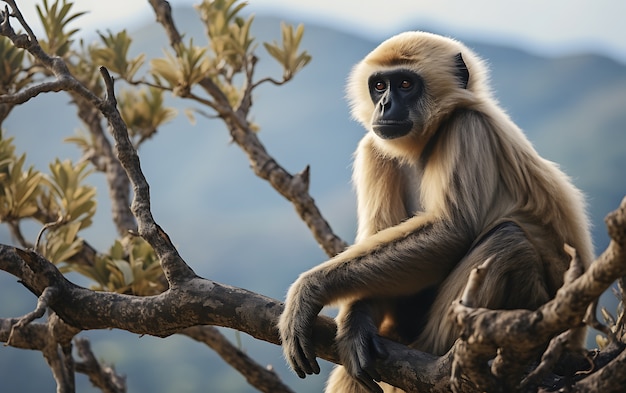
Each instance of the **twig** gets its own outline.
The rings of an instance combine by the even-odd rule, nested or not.
[[[55,222],[50,222],[43,225],[36,238],[35,245],[34,243],[34,248],[35,250],[39,250],[40,242],[43,235],[47,229],[53,228],[59,225],[63,222],[63,217],[64,216],[60,215],[59,216]]]
[[[20,92],[14,94],[0,95],[0,103],[4,103],[17,105],[22,104],[42,93],[65,91],[68,83],[64,80],[54,80],[56,81],[45,82],[28,88]]]
[[[614,342],[618,340],[615,334],[609,327],[604,324],[600,323],[597,318],[597,307],[599,302],[599,298],[593,301],[589,306],[586,312],[583,320],[585,324],[605,334],[609,340],[609,342]]]
[[[118,158],[124,168],[133,187],[134,197],[130,208],[138,222],[138,232],[154,249],[159,258],[165,275],[171,286],[176,286],[193,278],[197,275],[184,261],[167,235],[154,220],[150,208],[150,199],[149,186],[141,169],[140,161],[136,151],[129,137],[126,125],[122,119],[117,107],[114,91],[114,81],[105,67],[99,67],[105,84],[107,95],[106,100],[100,104],[100,108],[103,114],[107,119],[116,144],[116,149]]]
[[[67,327],[58,317],[56,314],[51,314],[47,323],[49,339],[42,352],[52,372],[57,385],[57,392],[70,393],[75,393],[75,382],[74,361],[72,355],[72,347],[71,340],[75,333],[75,329]]]
[[[11,345],[12,337],[16,329],[19,329],[24,326],[28,324],[36,319],[41,318],[45,313],[49,305],[54,299],[57,294],[58,294],[58,290],[54,287],[46,287],[43,292],[39,297],[35,310],[27,314],[20,318],[18,322],[11,327],[11,332],[7,341],[5,345]]]
[[[285,84],[291,80],[289,79],[283,79],[279,81],[274,79],[275,78],[267,77],[259,80],[252,85],[252,90],[256,88],[260,85],[266,83],[270,83],[276,86],[281,86]]]
[[[12,16],[18,19],[19,22],[26,31],[30,40],[32,44],[38,45],[38,41],[34,33],[30,27],[26,22],[18,7],[16,2],[13,0],[2,0],[11,6],[12,10]]]
[[[520,390],[525,391],[529,385],[537,385],[541,379],[551,371],[559,359],[571,337],[572,331],[569,330],[560,334],[551,340],[548,347],[542,356],[540,364],[521,381],[520,386]]]
[[[195,326],[181,331],[181,334],[185,335],[197,341],[204,343],[218,353],[221,358],[231,366],[242,374],[250,385],[263,392],[270,393],[289,393],[293,392],[289,387],[285,385],[271,367],[264,368],[243,352],[230,343],[215,327],[209,326]]]
[[[74,342],[77,350],[78,356],[83,360],[75,363],[75,367],[76,371],[88,376],[92,384],[100,389],[105,393],[122,393],[126,392],[126,380],[125,376],[118,375],[113,367],[100,364],[93,354],[89,341],[85,338],[76,338]]]

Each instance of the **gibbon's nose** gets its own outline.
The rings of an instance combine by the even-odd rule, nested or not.
[[[390,94],[388,89],[381,98],[378,104],[381,116],[383,115],[386,110],[388,110],[391,105]]]
[[[383,97],[379,103],[379,120],[386,121],[404,121],[408,120],[408,112],[402,104],[398,105],[397,101],[392,94],[388,94]]]

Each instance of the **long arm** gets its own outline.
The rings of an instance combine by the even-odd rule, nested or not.
[[[410,295],[439,282],[446,276],[471,245],[472,239],[465,224],[460,218],[456,223],[452,220],[421,214],[393,227],[385,229],[358,243],[332,259],[304,273],[293,285],[289,295],[297,296],[297,292],[303,290],[307,292],[307,301],[327,305],[344,298],[355,298]]]
[[[413,294],[442,281],[467,251],[488,220],[487,215],[498,186],[497,167],[488,163],[494,161],[494,143],[488,135],[487,123],[473,112],[461,111],[441,129],[434,146],[430,146],[420,188],[423,211],[406,220],[360,240],[357,244],[330,260],[302,274],[289,290],[285,310],[279,323],[285,354],[298,376],[319,372],[311,339],[313,321],[323,306],[341,300],[355,300],[372,297],[389,297]],[[384,187],[388,190],[402,191],[398,184],[388,184],[390,179],[398,179],[397,174],[383,172],[394,168],[386,163],[375,162],[367,180],[373,189],[364,191],[379,199],[374,217],[383,218],[389,222],[400,221],[403,217],[392,217],[397,206],[385,207],[388,200],[397,203],[392,195],[385,196],[384,191],[375,187]],[[380,154],[366,150],[372,159],[384,160]],[[376,222],[370,226],[376,228]]]

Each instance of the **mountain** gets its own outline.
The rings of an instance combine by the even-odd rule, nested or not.
[[[198,117],[194,126],[182,114],[183,109],[199,107],[192,102],[169,101],[182,112],[173,122],[161,128],[155,139],[145,144],[140,151],[142,166],[151,187],[153,213],[157,221],[170,235],[185,259],[202,276],[282,299],[287,288],[300,272],[326,259],[288,202],[250,171],[246,158],[231,141],[220,121]],[[626,165],[626,67],[608,58],[586,54],[555,58],[539,57],[519,49],[484,44],[458,36],[490,63],[492,85],[500,102],[545,157],[558,162],[589,197],[596,244],[600,252],[608,242],[602,218],[617,205],[626,192],[623,172]],[[311,165],[311,193],[336,232],[349,242],[353,240],[355,223],[354,197],[350,185],[351,155],[364,131],[351,119],[344,97],[345,80],[352,66],[378,43],[308,23],[302,45],[314,59],[291,83],[281,87],[266,84],[256,91],[252,118],[261,126],[260,137],[276,160],[293,173]],[[241,377],[208,349],[178,336],[163,340],[114,331],[81,333],[91,338],[98,358],[115,364],[119,372],[127,374],[130,392],[252,392]],[[60,142],[80,128],[66,94],[41,95],[15,110],[4,126],[7,134],[15,137],[18,150],[28,152],[27,161],[44,171],[55,156],[79,159],[76,147]],[[50,391],[54,385],[41,354],[0,347],[0,380],[4,391]],[[320,391],[325,375],[301,381],[287,371],[278,348],[241,335],[242,348],[263,364],[271,364],[297,392]],[[98,187],[99,209],[93,226],[83,236],[100,249],[108,248],[116,235],[109,218],[109,206],[102,176],[96,173],[90,180]],[[0,274],[0,317],[12,317],[32,310],[36,300],[9,275]],[[146,53],[148,58],[160,57],[168,39],[155,22],[138,28],[130,28],[134,41],[130,51]],[[198,44],[203,43],[203,28],[190,7],[173,12],[180,28]],[[253,34],[261,41],[280,40],[280,18],[261,15],[254,21]],[[269,75],[279,78],[282,72],[259,44],[257,78]],[[5,228],[0,228],[0,242],[11,242]],[[91,391],[86,380],[79,380],[79,391]],[[235,340],[236,333],[225,332]]]

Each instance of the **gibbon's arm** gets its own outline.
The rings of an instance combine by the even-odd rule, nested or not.
[[[448,274],[454,265],[465,253],[471,244],[472,239],[465,224],[438,217],[425,213],[413,217],[396,226],[383,230],[355,245],[328,261],[302,274],[292,287],[297,293],[289,292],[298,297],[298,286],[307,293],[307,301],[326,305],[345,298],[358,298],[388,296],[399,296],[413,294],[443,280]]]
[[[315,318],[324,306],[342,299],[360,299],[379,296],[395,296],[411,294],[442,281],[470,246],[472,239],[464,235],[465,229],[452,227],[452,222],[420,214],[392,228],[382,231],[363,242],[351,247],[336,257],[300,275],[288,291],[285,308],[279,322],[284,352],[294,371],[302,378],[307,374],[320,373],[311,336]]]
[[[295,372],[301,377],[319,372],[311,336],[314,321],[323,306],[341,300],[356,300],[371,297],[389,297],[413,294],[442,281],[468,250],[476,237],[482,230],[494,200],[498,186],[498,171],[495,158],[495,144],[483,115],[463,110],[455,114],[439,131],[438,139],[425,166],[422,188],[435,185],[438,190],[426,190],[428,197],[446,203],[446,214],[428,211],[429,200],[424,211],[397,225],[380,231],[356,244],[337,256],[300,275],[288,292],[284,311],[279,322],[284,351]],[[505,194],[499,193],[498,198],[505,198]]]

